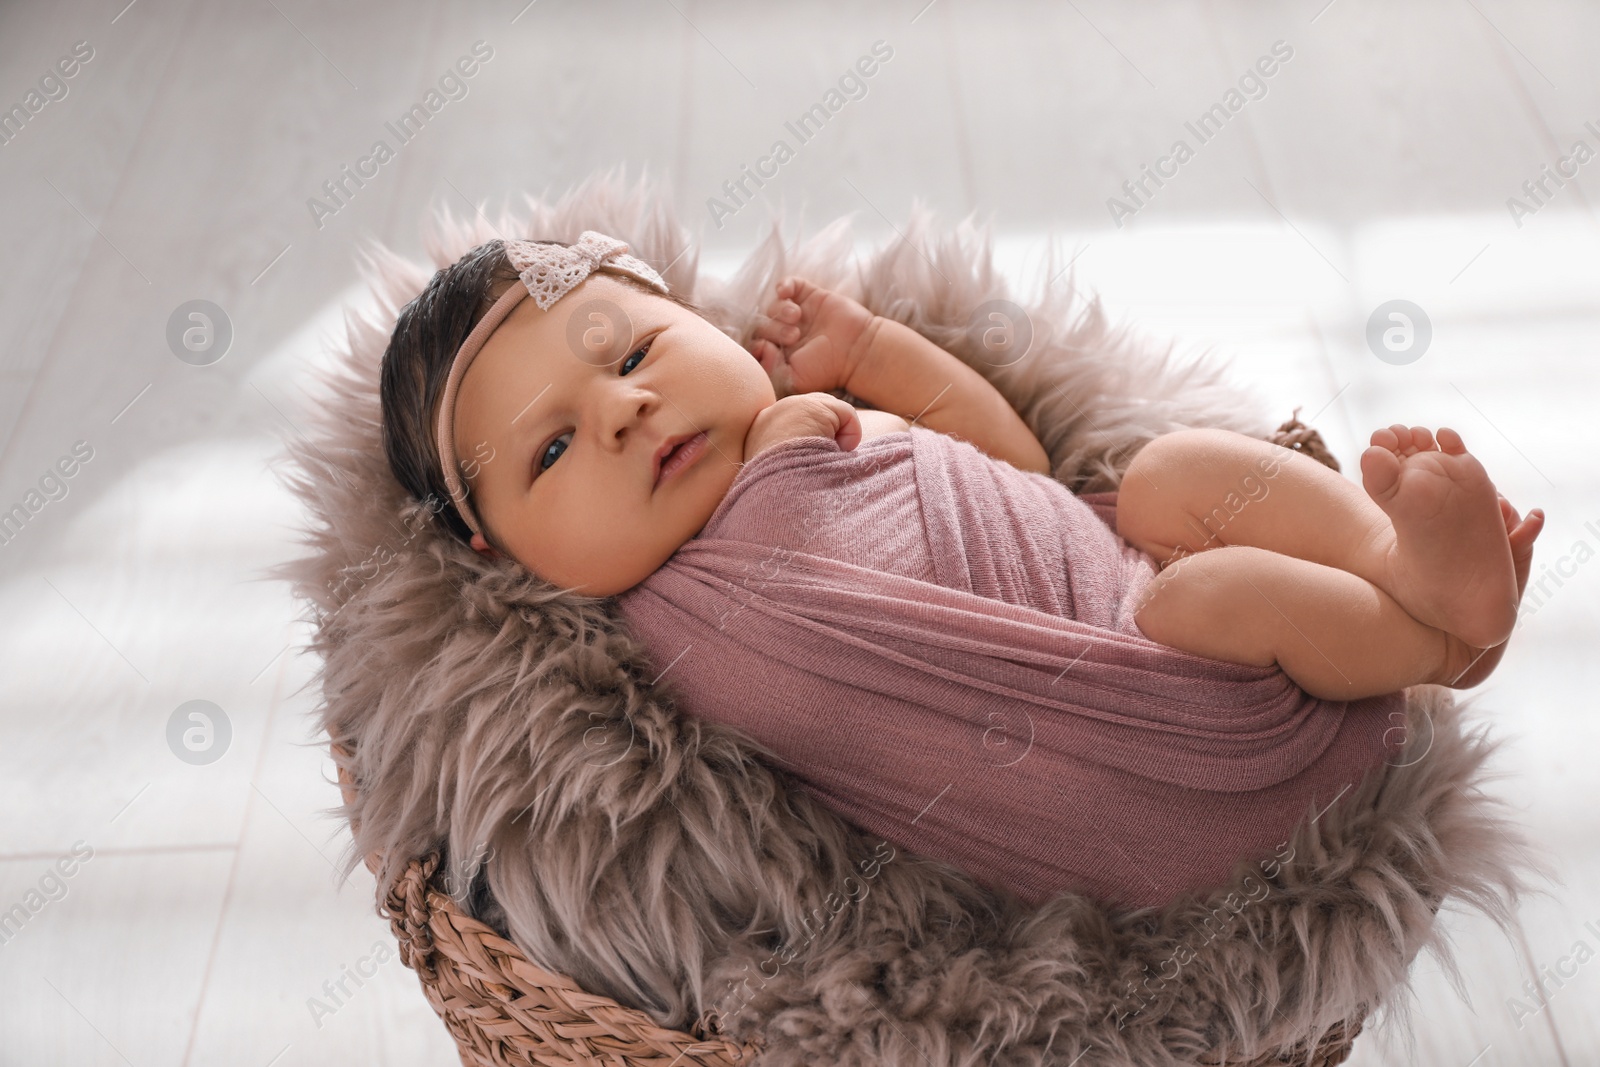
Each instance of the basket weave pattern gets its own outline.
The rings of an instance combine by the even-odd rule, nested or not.
[[[658,1026],[648,1015],[603,996],[587,993],[565,977],[539,968],[490,928],[467,915],[433,885],[438,855],[413,860],[389,893],[383,910],[398,941],[402,961],[417,973],[427,999],[456,1040],[464,1065],[590,1064],[667,1066],[679,1062],[731,1067],[748,1062],[756,1049],[717,1037],[703,1038]]]

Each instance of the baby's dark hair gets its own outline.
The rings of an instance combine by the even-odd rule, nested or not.
[[[454,263],[436,272],[424,290],[401,310],[382,361],[380,383],[383,440],[387,459],[397,480],[415,500],[428,505],[449,532],[464,543],[471,543],[471,530],[456,509],[445,483],[434,433],[435,418],[455,354],[476,325],[511,285],[520,284],[519,273],[508,258],[503,240],[495,239],[473,248]],[[616,280],[673,302],[705,318],[704,310],[677,293],[664,294],[627,275],[609,274]],[[478,517],[487,541],[505,551],[479,511]],[[554,241],[537,241],[541,244],[562,244]]]

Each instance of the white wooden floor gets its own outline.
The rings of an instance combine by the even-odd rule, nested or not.
[[[911,0],[864,10],[842,2],[758,15],[733,2],[395,4],[76,2],[0,6],[0,108],[15,105],[81,40],[94,55],[0,150],[0,511],[20,502],[79,441],[94,453],[0,555],[0,912],[22,903],[28,919],[0,944],[0,1060],[7,1064],[450,1064],[455,1053],[408,972],[390,955],[372,977],[327,990],[389,943],[364,874],[337,890],[331,872],[343,838],[320,810],[336,801],[309,729],[295,605],[262,569],[293,553],[298,511],[266,466],[299,417],[302,384],[354,283],[356,242],[370,236],[417,254],[423,208],[562,191],[596,169],[621,164],[670,184],[711,265],[736,263],[777,212],[809,229],[852,211],[866,240],[892,241],[913,200],[993,222],[1007,268],[1030,279],[1050,241],[1119,316],[1193,354],[1210,345],[1283,418],[1298,404],[1351,470],[1371,428],[1397,421],[1458,428],[1517,506],[1547,509],[1526,619],[1499,673],[1472,698],[1504,744],[1496,787],[1563,872],[1509,942],[1482,919],[1447,917],[1466,970],[1465,1002],[1427,958],[1417,964],[1414,1044],[1384,1026],[1360,1038],[1352,1064],[1543,1065],[1600,1063],[1600,962],[1575,965],[1600,951],[1599,746],[1600,463],[1600,228],[1590,199],[1600,162],[1591,162],[1518,221],[1506,201],[1581,142],[1600,151],[1600,11],[1590,4],[1474,0],[1023,4]],[[866,87],[720,230],[704,206],[880,39],[894,50]],[[319,228],[306,205],[480,39],[494,54],[443,111]],[[1168,148],[1278,40],[1293,50],[1257,95],[1118,228],[1106,203]],[[169,315],[193,298],[220,304],[235,330],[226,358],[202,368],[175,359],[165,339]],[[1394,298],[1420,305],[1434,328],[1430,349],[1404,366],[1379,361],[1363,340],[1372,310]],[[224,709],[232,734],[222,759],[192,767],[169,750],[166,725],[178,706],[199,698]],[[1540,1014],[1516,1011],[1534,966],[1568,974]]]

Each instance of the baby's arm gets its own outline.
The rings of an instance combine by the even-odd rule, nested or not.
[[[1028,471],[1051,473],[1046,452],[1009,403],[979,373],[904,324],[874,315],[850,297],[792,276],[779,283],[764,321],[758,324],[751,350],[767,369],[780,395],[844,389],[884,413],[863,422],[864,437],[904,428],[901,418],[966,440],[985,453]]]
[[[1007,400],[975,370],[916,331],[894,320],[875,315],[858,343],[860,352],[844,385],[847,391],[877,408],[896,413],[913,422],[968,441],[985,453],[1024,470],[1047,474],[1052,472],[1046,451]]]

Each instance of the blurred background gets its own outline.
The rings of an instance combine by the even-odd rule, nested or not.
[[[518,208],[524,192],[557,197],[596,171],[620,166],[669,188],[708,272],[728,273],[780,217],[792,238],[849,213],[865,246],[896,241],[913,202],[992,225],[998,254],[1021,293],[1065,267],[1121,321],[1190,357],[1210,352],[1278,419],[1300,406],[1351,474],[1373,428],[1393,423],[1456,427],[1518,509],[1547,510],[1522,621],[1501,668],[1470,700],[1501,746],[1494,786],[1561,871],[1506,938],[1482,917],[1443,913],[1465,969],[1459,991],[1427,956],[1414,967],[1414,1046],[1394,1027],[1369,1025],[1350,1063],[1496,1066],[1600,1063],[1600,786],[1596,786],[1599,548],[1600,225],[1586,190],[1600,191],[1600,6],[1503,0],[978,3],[960,0],[753,6],[700,0],[575,4],[555,0],[328,5],[301,0],[100,0],[0,6],[0,513],[26,516],[0,528],[0,907],[0,1054],[4,1064],[452,1064],[456,1053],[375,914],[366,870],[339,888],[332,868],[346,837],[322,811],[337,798],[308,720],[315,694],[297,606],[262,570],[297,552],[299,510],[269,467],[306,409],[308,381],[359,290],[355,249],[372,238],[419,259],[425,211]],[[787,127],[836,88],[846,102],[803,142]],[[723,188],[749,168],[772,175],[737,201]],[[418,129],[399,123],[432,90],[441,104]],[[866,55],[876,72],[840,85]],[[762,163],[782,138],[793,156]]]

